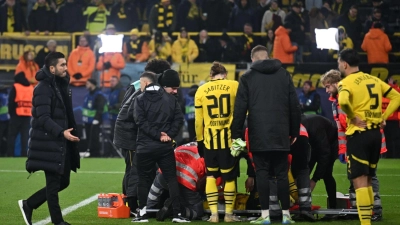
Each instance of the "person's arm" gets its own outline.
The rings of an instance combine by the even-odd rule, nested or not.
[[[113,56],[110,62],[112,67],[112,68],[120,70],[125,68],[125,61],[122,55],[123,54],[117,53],[115,53],[114,58]]]
[[[141,54],[139,54],[137,60],[141,61],[139,62],[144,62],[148,59],[150,54],[149,49],[147,42],[143,42],[141,50]]]
[[[290,121],[289,136],[293,138],[294,137],[298,137],[299,135],[300,129],[299,131],[301,120],[301,111],[299,102],[295,88],[291,77],[289,73],[286,72],[289,79],[289,88],[288,86],[289,92],[289,97],[290,117]]]
[[[330,155],[330,145],[329,140],[324,130],[320,130],[318,133],[317,137],[310,140],[310,144],[312,148],[313,153],[311,154],[317,154],[317,165],[315,170],[311,179],[315,182],[316,182],[323,178],[324,175],[327,167],[329,163]]]
[[[171,138],[175,138],[178,134],[184,122],[184,119],[181,108],[179,103],[175,100],[175,106],[173,120],[171,124],[171,128],[167,131],[166,130],[167,135]]]
[[[16,109],[17,105],[15,101],[16,94],[16,90],[14,86],[13,86],[10,91],[8,98],[8,109],[10,116],[15,116],[16,114]]]
[[[245,76],[252,75],[250,74],[244,74],[240,79],[239,85],[237,91],[235,102],[235,107],[233,115],[233,120],[231,125],[232,139],[242,138],[243,134],[243,126],[246,118],[246,114],[248,110],[249,90],[248,84]]]
[[[102,71],[103,69],[103,64],[104,64],[103,60],[104,56],[102,56],[104,55],[100,56],[98,61],[96,65],[96,69],[99,71]]]
[[[385,111],[382,116],[383,120],[386,121],[388,117],[392,114],[399,108],[400,104],[400,93],[399,93],[383,81],[379,80],[381,87],[383,97],[390,99],[390,101]]]
[[[96,98],[94,103],[96,112],[95,117],[94,115],[94,120],[102,121],[102,116],[104,111],[104,107],[106,103],[106,99],[105,98],[102,94],[98,94]]]
[[[383,38],[384,40],[384,48],[386,52],[390,52],[392,50],[392,46],[389,39],[387,35],[385,34]]]
[[[194,102],[195,108],[195,122],[196,140],[199,141],[203,141],[204,123],[203,111],[202,102],[202,93],[198,91],[197,91],[195,95],[195,104]]]
[[[199,53],[198,47],[194,41],[193,40],[189,40],[189,46],[191,50],[189,54],[191,54],[188,57],[189,62],[192,62],[198,57]]]
[[[146,113],[144,108],[143,101],[142,102],[140,96],[139,96],[135,98],[134,103],[134,119],[139,129],[152,138],[157,141],[160,141],[161,136],[161,132],[156,130],[150,124],[146,117]]]
[[[91,78],[93,72],[95,68],[95,56],[93,52],[91,51],[87,53],[89,54],[86,58],[88,61],[88,66],[84,66],[82,69],[81,76],[82,74],[82,79],[86,81],[87,79]]]
[[[320,100],[320,96],[319,94],[315,92],[314,95],[314,96],[313,100],[309,106],[305,105],[303,105],[303,111],[311,111],[318,112],[318,111],[320,108],[321,104]]]
[[[353,119],[355,116],[353,109],[350,102],[350,96],[351,96],[350,92],[349,87],[341,82],[340,82],[338,87],[339,93],[338,101],[341,108],[346,114],[349,119]]]

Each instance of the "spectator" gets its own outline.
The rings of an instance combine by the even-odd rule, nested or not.
[[[28,18],[29,24],[29,29],[37,34],[39,34],[39,32],[43,32],[47,35],[51,32],[55,31],[56,22],[55,17],[56,19],[56,15],[54,11],[45,0],[37,0],[30,13]]]
[[[223,31],[227,29],[230,13],[229,9],[225,1],[211,0],[205,0],[203,1],[202,12],[203,12],[202,17],[203,21],[205,21],[205,29],[209,32],[219,32]]]
[[[310,29],[309,12],[306,8],[305,10],[303,3],[300,1],[296,2],[299,4],[300,12],[299,14],[300,16],[304,21],[304,31],[306,32],[310,32]]]
[[[312,85],[312,81],[305,81],[303,85],[303,87],[302,92],[298,95],[301,108],[303,114],[320,114],[321,112],[321,105],[320,96]]]
[[[57,30],[61,32],[80,32],[84,30],[84,20],[83,16],[82,11],[83,6],[78,3],[77,4],[77,0],[67,0],[60,8],[58,11],[57,16]]]
[[[348,49],[353,49],[354,47],[353,41],[348,36],[346,32],[346,30],[343,26],[339,26],[338,28],[339,42],[339,53],[341,50]],[[329,53],[334,55],[333,56],[333,59],[337,59],[338,58],[338,54],[336,53],[333,54],[334,50],[329,50]]]
[[[15,5],[16,0],[6,0],[4,4],[0,6],[0,33],[7,32],[22,32],[23,30],[27,31],[28,30],[27,25],[25,18],[25,16],[20,6],[19,5]]]
[[[273,52],[275,36],[274,31],[271,29],[270,28],[267,32],[267,36],[266,45],[268,52],[270,58],[273,58]]]
[[[68,72],[70,75],[70,79],[71,85],[76,86],[82,86],[86,85],[86,81],[91,77],[94,71],[95,63],[95,56],[93,52],[88,45],[88,41],[86,36],[80,36],[79,40],[79,44],[76,49],[73,50],[68,58]]]
[[[275,38],[273,48],[274,58],[280,60],[280,62],[286,64],[293,63],[294,59],[294,52],[296,52],[298,48],[297,46],[293,45],[292,44],[290,40],[289,33],[293,31],[291,29],[291,25],[287,23],[286,23],[282,26],[278,27],[278,28],[275,32]]]
[[[201,11],[198,0],[183,0],[181,4],[179,5],[178,10],[177,19],[178,27],[186,27],[188,32],[197,32],[202,28]]]
[[[104,87],[110,87],[110,81],[112,76],[116,76],[120,79],[120,70],[122,70],[125,66],[125,62],[124,58],[121,53],[112,52],[108,52],[100,56],[99,60],[96,65],[96,69],[100,72],[100,78],[101,86]]]
[[[197,85],[192,85],[189,90],[187,94],[185,96],[185,119],[187,123],[187,127],[189,135],[189,141],[195,141],[196,134],[195,129],[195,113],[194,98],[198,88],[200,87]]]
[[[258,37],[254,36],[253,33],[253,29],[251,24],[247,23],[244,25],[243,32],[244,32],[243,35],[238,38],[238,44],[241,56],[241,60],[245,62],[251,62],[250,54],[252,49],[257,45],[259,44],[259,40]]]
[[[137,6],[134,2],[127,0],[120,0],[113,6],[112,6],[109,19],[111,24],[115,24],[116,28],[119,32],[128,32],[132,29],[134,28],[138,28],[139,23],[140,23],[137,11]]]
[[[87,151],[80,155],[86,157],[100,157],[100,142],[99,138],[101,126],[103,122],[104,117],[107,107],[106,105],[107,103],[106,99],[101,91],[97,86],[96,80],[92,79],[88,79],[86,83],[86,88],[89,92],[85,96],[82,109],[82,121],[83,121],[87,139]]]
[[[384,20],[383,22],[381,10],[378,8],[374,8],[373,12],[372,17],[365,21],[364,32],[366,34],[372,28],[375,23],[380,23],[384,32],[389,35],[393,33],[392,32],[390,27]]]
[[[220,44],[219,51],[218,55],[219,57],[218,61],[223,62],[236,62],[239,55],[235,46],[230,37],[225,33],[220,37],[219,38],[219,42]]]
[[[90,32],[101,32],[105,28],[108,23],[108,18],[106,17],[110,16],[110,14],[102,0],[93,0],[94,4],[87,7],[85,11],[83,13],[84,16],[86,16],[86,29]]]
[[[38,65],[40,69],[41,68],[43,67],[45,63],[45,59],[48,54],[56,51],[57,43],[55,40],[49,40],[46,45],[46,47],[42,48],[37,54],[34,60]]]
[[[37,84],[37,80],[35,78],[36,73],[39,71],[39,67],[37,63],[34,60],[34,52],[33,52],[30,50],[29,50],[25,52],[24,53],[20,58],[19,62],[16,67],[15,72],[15,74],[21,73],[22,72],[27,80],[28,80],[30,84],[35,85]]]
[[[140,34],[138,29],[135,28],[130,31],[130,38],[128,41],[124,42],[123,51],[124,56],[127,62],[132,62],[137,63],[146,62],[149,57],[149,50],[147,42],[140,39]]]
[[[309,15],[310,19],[310,38],[311,42],[312,54],[313,62],[327,62],[328,58],[327,59],[328,54],[328,50],[324,49],[318,49],[316,43],[315,33],[315,29],[325,29],[329,28],[329,26],[325,19],[324,15],[323,15],[319,9],[314,7],[310,11]]]
[[[331,6],[332,11],[338,16],[346,14],[349,8],[346,0],[334,0],[334,1]]]
[[[353,5],[350,9],[348,13],[348,14],[343,15],[338,18],[337,23],[338,27],[342,25],[345,29],[349,37],[353,42],[356,47],[356,48],[360,46],[360,41],[362,30],[362,24],[360,20],[357,16],[358,10],[357,6]]]
[[[388,4],[382,0],[372,0],[372,5],[374,8],[378,8],[381,11],[383,19],[386,21],[388,21],[389,17],[390,14],[391,16],[390,8],[390,4]]]
[[[321,8],[323,4],[323,0],[305,0],[305,2],[306,10],[310,11],[311,9],[315,7],[317,8]]]
[[[5,156],[7,156],[7,137],[9,122],[10,117],[8,107],[8,90],[9,89],[4,86],[0,86],[0,157]]]
[[[172,46],[172,52],[171,57],[172,55],[172,61],[176,63],[190,63],[194,61],[197,57],[199,53],[198,48],[196,44],[193,40],[191,40],[185,29],[186,28],[181,28],[180,37],[179,35],[178,40],[175,41]]]
[[[195,39],[195,42],[198,47],[199,51],[199,55],[195,60],[195,62],[212,62],[217,60],[218,47],[218,43],[213,39],[208,36],[208,32],[206,30],[202,30],[199,34],[198,38]]]
[[[260,0],[255,9],[254,10],[253,21],[252,23],[254,32],[259,32],[261,31],[260,27],[261,29],[262,20],[265,13],[269,8],[270,6],[270,0]]]
[[[271,29],[274,31],[280,26],[282,25],[284,20],[285,20],[286,13],[278,7],[278,3],[277,0],[272,0],[270,9],[266,11],[262,19],[261,28],[261,32],[265,32],[267,30]]]
[[[320,8],[320,11],[324,17],[324,23],[328,28],[333,27],[334,21],[337,17],[337,14],[333,11],[332,11],[331,7],[327,1],[325,1],[323,5],[324,6]]]
[[[388,53],[392,50],[392,46],[388,37],[385,33],[384,33],[382,24],[376,22],[373,26],[365,36],[361,47],[363,51],[367,52],[368,62],[369,64],[380,63],[388,63],[389,61]]]
[[[154,38],[150,41],[149,45],[149,49],[150,59],[158,59],[169,60],[171,53],[172,49],[171,44],[168,40],[170,39],[167,33],[156,32],[154,35]]]
[[[247,24],[251,23],[253,20],[253,15],[254,11],[252,7],[251,9],[249,2],[248,4],[248,0],[240,0],[240,2],[234,6],[234,7],[231,13],[229,23],[229,30],[233,32],[238,32],[242,31],[244,25]]]
[[[161,32],[165,32],[170,33],[175,31],[177,22],[177,14],[174,6],[170,4],[170,0],[161,0],[161,4],[155,4],[150,11],[149,20],[150,31],[153,33],[157,32],[155,31]]]
[[[10,158],[16,155],[14,153],[15,149],[15,141],[17,137],[18,133],[20,133],[21,152],[21,156],[27,156],[30,123],[32,115],[31,113],[32,107],[33,87],[25,77],[21,71],[20,73],[16,74],[14,78],[14,85],[11,90],[9,96],[8,102],[8,106],[10,117],[10,122],[11,126],[9,126],[8,131],[8,143],[7,145],[8,149],[7,153]]]
[[[293,45],[296,45],[298,48],[294,56],[295,57],[293,62],[296,63],[302,63],[303,61],[302,57],[303,59],[302,53],[303,55],[303,49],[305,42],[305,22],[304,18],[301,17],[301,5],[297,2],[296,2],[292,4],[292,10],[285,18],[285,24],[290,24],[291,28],[291,32],[289,33],[290,39]]]

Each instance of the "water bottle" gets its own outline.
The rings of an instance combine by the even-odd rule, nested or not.
[[[103,193],[100,193],[98,197],[98,202],[99,200],[98,205],[98,207],[103,207],[103,200],[104,198]]]
[[[103,203],[103,207],[109,207],[109,195],[107,194],[106,193],[104,199]]]
[[[98,197],[98,207],[101,207],[101,203],[102,205],[101,200],[101,194],[99,194]]]

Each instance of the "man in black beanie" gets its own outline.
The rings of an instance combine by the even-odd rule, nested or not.
[[[160,86],[163,87],[166,92],[170,94],[177,94],[179,86],[180,86],[180,80],[178,72],[174,70],[170,69],[163,72],[163,73],[158,79]]]

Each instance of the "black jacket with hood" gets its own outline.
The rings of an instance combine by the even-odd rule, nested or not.
[[[16,94],[16,90],[14,86],[13,86],[10,91],[9,95],[8,104],[9,113],[10,117],[16,117],[16,111],[17,103],[15,102]],[[25,76],[25,75],[22,71],[14,76],[14,83],[18,83],[24,86],[29,86],[31,85]]]
[[[177,99],[172,95],[165,92],[163,88],[156,84],[151,84],[146,87],[144,92],[134,99],[134,118],[138,127],[137,142],[137,153],[146,153],[152,151],[171,149],[173,149],[171,142],[160,142],[161,132],[165,132],[172,139],[177,136],[184,122],[182,111]]]
[[[26,171],[33,172],[40,170],[62,174],[65,166],[66,156],[70,156],[71,170],[76,172],[80,165],[79,151],[76,143],[68,141],[63,137],[63,131],[70,128],[74,128],[72,135],[77,136],[76,129],[76,123],[74,117],[72,105],[72,94],[69,88],[69,76],[62,78],[51,74],[47,68],[44,67],[36,73],[36,80],[39,82],[34,91],[32,103],[32,120],[31,125],[28,155],[26,163]]]
[[[252,152],[279,151],[290,151],[290,145],[289,136],[296,138],[299,134],[301,115],[298,98],[290,74],[282,67],[280,60],[270,59],[268,60],[262,60],[254,62],[249,70],[241,77],[235,102],[234,116],[231,128],[232,132],[232,139],[242,138],[243,131],[242,131],[247,111],[249,115],[247,119],[249,132],[249,139]]]

